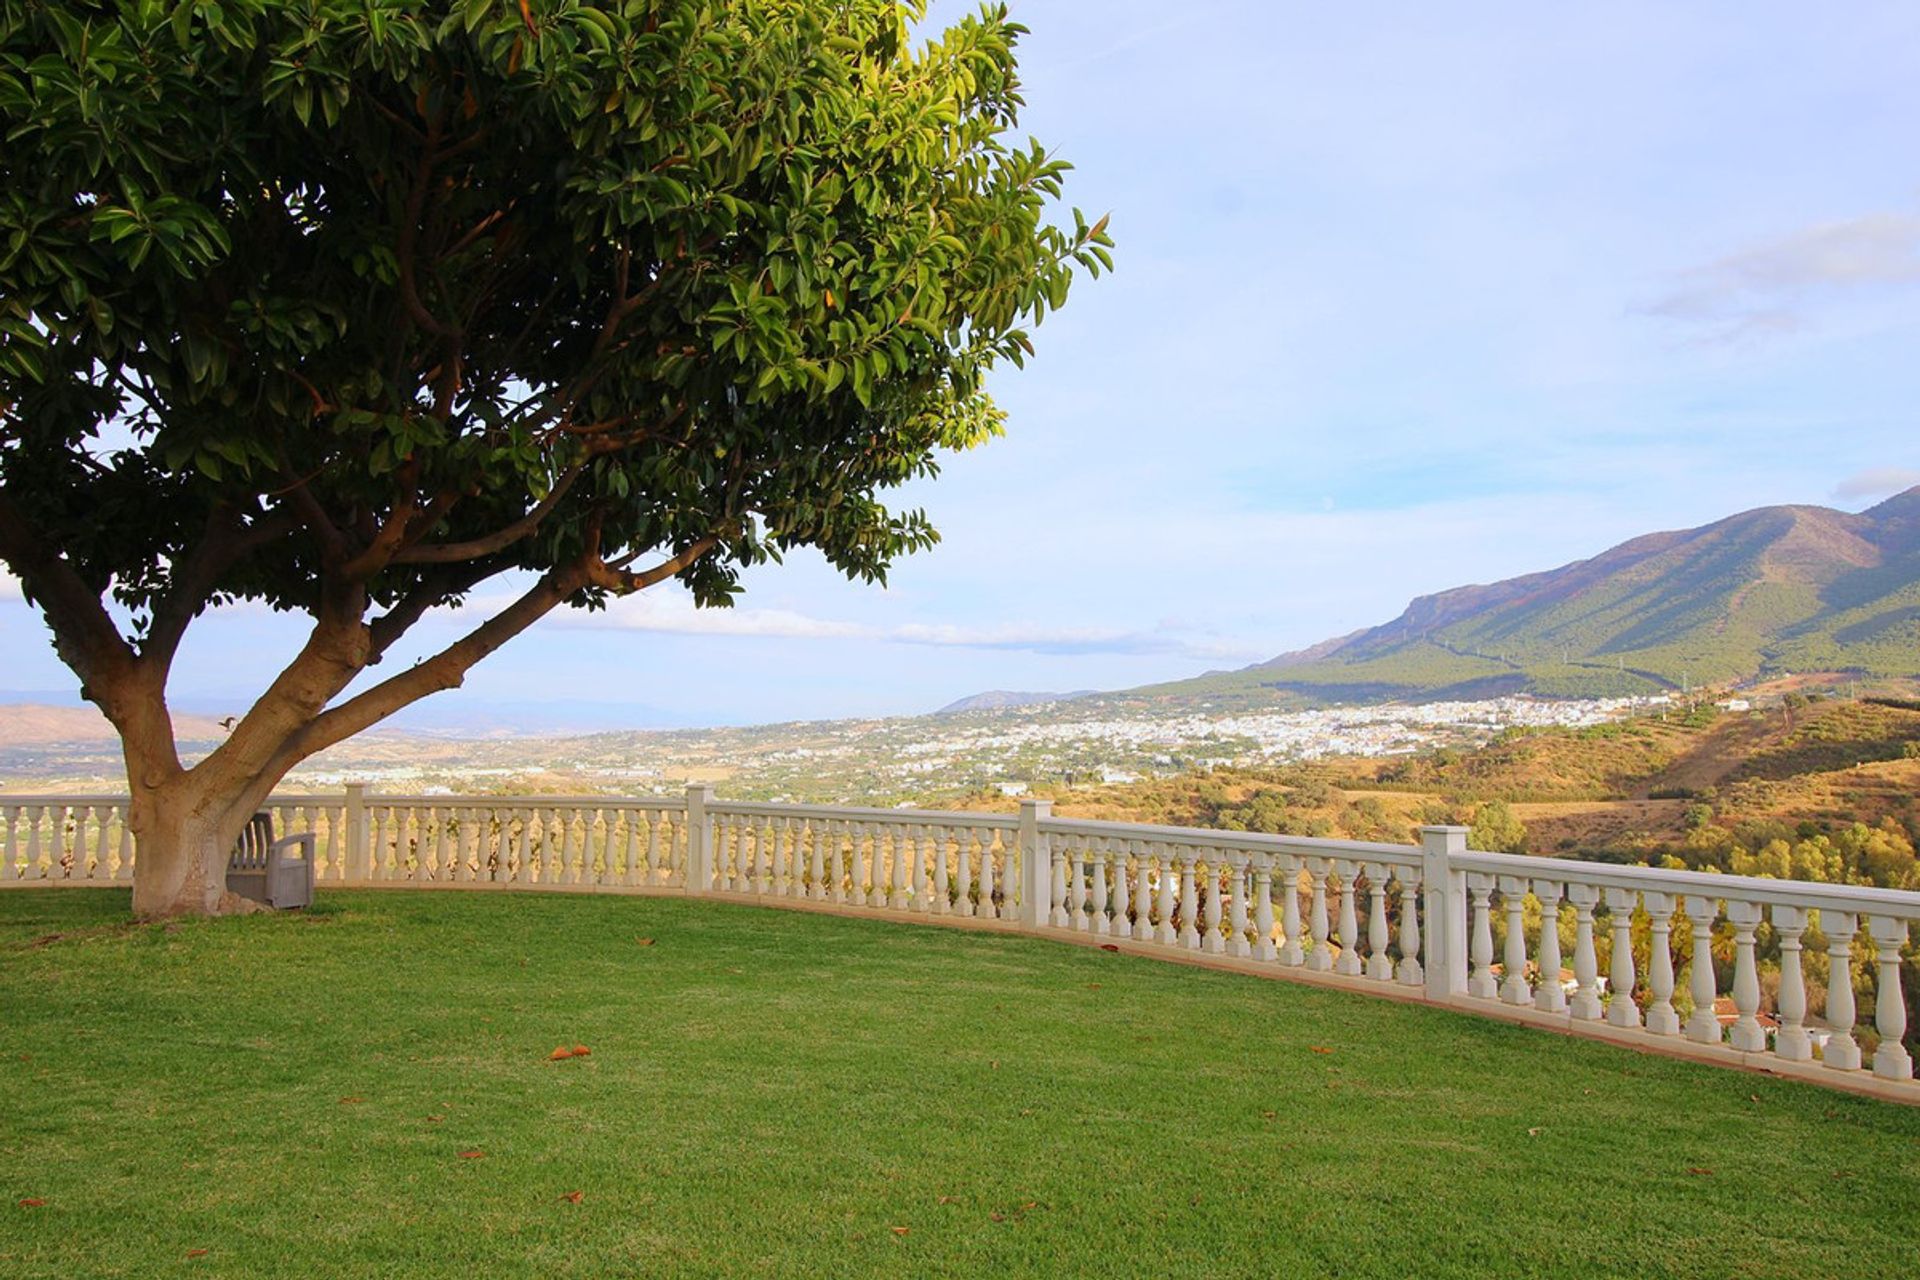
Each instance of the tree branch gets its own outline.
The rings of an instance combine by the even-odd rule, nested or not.
[[[498,553],[532,533],[563,499],[584,469],[577,464],[563,473],[549,494],[518,520],[487,536],[458,543],[420,545],[402,550],[390,562],[396,564],[441,564],[467,561]]]
[[[154,608],[152,619],[140,648],[139,662],[165,673],[187,628],[211,597],[222,574],[259,549],[291,532],[300,521],[290,507],[282,507],[248,525],[241,524],[239,513],[223,504],[212,511],[199,543],[182,559],[165,595]]]
[[[113,676],[133,666],[134,652],[106,612],[99,593],[89,588],[72,564],[45,543],[5,490],[0,488],[0,559],[10,564],[52,628],[61,658],[83,680],[83,693],[97,700],[105,694]]]

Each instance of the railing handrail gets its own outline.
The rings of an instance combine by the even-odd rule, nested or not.
[[[1723,900],[1727,899],[1920,920],[1920,892],[1884,888],[1611,863],[1469,850],[1452,858],[1452,866],[1459,870],[1564,883],[1577,883]]]
[[[865,821],[889,821],[910,824],[985,827],[1006,830],[1018,829],[1018,818],[1012,815],[964,811],[797,804],[745,801],[713,801],[707,805],[708,812],[725,816],[789,816],[825,819],[853,818]]]
[[[1243,846],[1275,852],[1332,857],[1347,861],[1373,861],[1412,865],[1421,861],[1423,855],[1420,846],[1398,844],[1154,824],[1050,817],[1040,821],[1040,829],[1050,834],[1078,834],[1192,846]]]

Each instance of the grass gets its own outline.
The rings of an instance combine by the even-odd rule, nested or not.
[[[1018,938],[681,900],[452,893],[331,893],[313,914],[130,926],[122,893],[68,889],[0,893],[0,1272],[10,1276],[1275,1276],[1909,1276],[1920,1241],[1920,1111],[1417,1007]],[[549,1063],[552,1048],[577,1042],[592,1056]]]

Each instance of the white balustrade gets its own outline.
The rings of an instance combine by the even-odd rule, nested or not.
[[[1431,1001],[1577,1027],[1605,1019],[1613,1036],[1640,1037],[1651,1047],[1682,1036],[1728,1058],[1795,1066],[1819,1060],[1823,1079],[1849,1074],[1912,1087],[1913,1067],[1901,964],[1920,905],[1917,893],[1465,851],[1454,829],[1412,847],[1086,821],[1030,812],[1025,822],[1008,816],[716,801],[705,787],[671,798],[373,796],[353,785],[342,795],[278,795],[266,802],[278,835],[311,832],[319,885],[439,883],[595,891],[695,890],[743,895],[773,905],[792,898],[853,910],[966,916],[992,928],[1059,930],[1214,956],[1325,981],[1410,987]],[[0,886],[129,884],[138,855],[122,796],[0,796]],[[1805,951],[1824,948],[1828,974],[1823,1026],[1809,1023]],[[1731,962],[1730,1017],[1716,1007],[1715,932]],[[1863,1066],[1855,983],[1870,994],[1875,1050]],[[1572,911],[1572,993],[1563,987],[1561,920]],[[1688,945],[1684,988],[1676,983],[1673,929],[1683,916]],[[1779,981],[1770,1007],[1760,970],[1777,944]],[[1601,982],[1596,928],[1608,929],[1607,981]],[[1021,871],[1029,855],[1041,859],[1035,880]],[[1495,964],[1495,911],[1503,937]],[[1015,910],[1029,892],[1041,901]]]

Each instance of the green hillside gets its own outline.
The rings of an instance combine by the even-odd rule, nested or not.
[[[1697,529],[1646,535],[1559,569],[1419,598],[1393,622],[1247,668],[1134,691],[1139,696],[1239,700],[1367,701],[1412,697],[1483,697],[1511,693],[1580,697],[1638,694],[1806,672],[1847,672],[1871,679],[1920,677],[1920,487],[1857,514],[1810,506],[1758,508]]]

